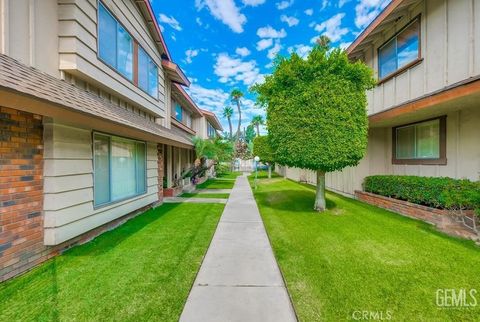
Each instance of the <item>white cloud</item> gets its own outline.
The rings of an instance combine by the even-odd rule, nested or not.
[[[181,31],[182,29],[179,22],[172,16],[168,16],[162,13],[160,13],[159,16],[159,22],[162,23],[168,24],[170,27],[178,31]]]
[[[310,8],[310,9],[305,10],[304,13],[309,16],[312,16],[313,14],[313,9]]]
[[[267,48],[271,47],[273,44],[273,39],[269,38],[271,39],[262,39],[259,41],[257,43],[256,49],[259,51],[265,50]]]
[[[239,8],[235,4],[234,0],[195,0],[195,5],[198,10],[202,10],[205,6],[216,19],[221,21],[229,27],[233,32],[238,33],[243,33],[243,25],[248,21],[245,15],[241,13]]]
[[[242,3],[247,6],[252,6],[254,7],[262,4],[265,3],[266,0],[242,0]]]
[[[199,17],[197,17],[196,20],[195,20],[198,25],[201,26],[203,25],[203,23]]]
[[[257,31],[257,35],[261,38],[270,38],[274,39],[281,38],[285,38],[287,35],[286,31],[282,28],[281,30],[277,30],[271,27],[271,26],[268,26],[260,28]]]
[[[352,43],[353,42],[342,42],[339,44],[339,48],[346,50]]]
[[[277,9],[282,10],[283,10],[291,6],[294,2],[294,0],[283,0],[285,1],[277,2],[276,5]]]
[[[200,52],[196,49],[189,49],[185,51],[186,56],[185,60],[189,65],[192,61],[192,58],[196,57],[199,53]]]
[[[298,44],[290,47],[286,50],[290,53],[296,52],[300,57],[305,58],[307,57],[310,52],[313,48],[312,46],[302,44]]]
[[[229,94],[220,89],[208,89],[201,86],[195,83],[185,90],[190,94],[192,98],[195,102],[200,108],[212,111],[216,113],[220,113],[229,98]]]
[[[329,19],[321,23],[316,25],[314,29],[322,35],[328,36],[332,42],[336,42],[340,40],[342,36],[346,35],[349,31],[348,28],[341,28],[341,23],[342,19],[345,15],[345,13],[338,13]],[[315,42],[318,37],[319,36],[312,38],[312,43]]]
[[[351,0],[339,0],[338,5],[339,8],[342,8],[345,4],[349,2]]]
[[[257,82],[262,82],[264,77],[260,72],[260,71],[255,60],[245,61],[239,58],[234,58],[230,57],[227,53],[220,53],[217,57],[216,62],[214,66],[214,72],[219,78],[219,82],[224,83],[236,84],[240,82],[247,86],[252,85]]]
[[[330,5],[330,4],[329,0],[323,0],[322,3],[322,5],[320,10],[324,10],[326,7]]]
[[[381,11],[386,7],[390,0],[360,0],[358,4],[356,5],[355,9],[356,15],[355,20],[355,24],[357,27],[362,29],[368,26]]]
[[[197,84],[193,84],[188,88],[185,89],[200,108],[214,112],[219,118],[225,130],[228,130],[228,125],[227,120],[222,118],[222,112],[224,107],[231,104],[230,99],[230,95],[222,89],[216,89],[206,88]],[[258,108],[253,100],[246,98],[242,98],[242,129],[250,124],[252,117],[259,114],[265,116],[265,110]],[[236,128],[238,120],[238,116],[234,108],[234,114],[232,118],[234,132]]]
[[[250,55],[251,53],[249,49],[245,47],[240,47],[242,48],[236,48],[236,54],[237,54],[243,57]]]
[[[283,22],[287,23],[289,27],[291,27],[299,24],[299,19],[296,18],[292,16],[292,17],[287,16],[285,15],[281,15],[280,20]]]
[[[272,60],[275,58],[282,48],[282,46],[279,41],[276,41],[274,47],[271,48],[268,52],[267,57]]]

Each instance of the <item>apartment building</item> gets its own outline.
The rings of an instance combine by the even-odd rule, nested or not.
[[[66,248],[85,241],[121,223],[144,210],[162,202],[165,175],[171,184],[175,169],[186,167],[193,159],[192,136],[197,134],[193,124],[204,116],[182,87],[190,84],[182,70],[173,62],[148,0],[0,0],[0,281],[16,275],[59,253]],[[178,105],[185,109],[185,119],[172,114]]]
[[[361,190],[363,181],[366,176],[378,174],[392,174],[460,178],[479,180],[480,172],[480,71],[480,0],[393,0],[346,50],[352,60],[361,60],[372,68],[378,82],[376,87],[368,93],[369,137],[367,154],[358,166],[327,174],[325,183],[329,189],[353,196],[355,190]],[[315,174],[306,170],[280,167],[280,172],[293,179],[315,184]]]

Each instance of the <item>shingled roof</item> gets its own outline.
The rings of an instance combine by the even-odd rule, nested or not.
[[[86,114],[92,117],[99,118],[138,130],[156,136],[160,139],[164,139],[185,145],[192,146],[191,138],[177,131],[173,131],[155,123],[133,112],[115,105],[106,100],[66,82],[34,68],[27,66],[8,56],[0,54],[0,90],[3,89],[45,101],[75,112]],[[0,105],[2,100],[0,95]]]

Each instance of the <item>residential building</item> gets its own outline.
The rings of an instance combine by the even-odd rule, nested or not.
[[[364,178],[369,175],[388,174],[462,178],[479,181],[480,170],[480,75],[480,0],[393,0],[346,50],[351,60],[361,60],[372,68],[378,82],[375,88],[367,93],[369,123],[368,152],[358,166],[327,174],[325,183],[329,189],[350,195],[356,190],[361,190]],[[310,171],[280,167],[280,172],[293,179],[315,183],[315,174]]]
[[[0,0],[0,268],[0,281],[19,274],[71,246],[88,240],[150,207],[160,204],[163,198],[164,174],[172,181],[174,169],[181,170],[193,161],[193,145],[191,139],[195,132],[192,126],[196,118],[204,118],[203,114],[186,94],[182,86],[189,86],[189,82],[180,68],[173,62],[148,0]],[[179,120],[171,111],[177,103],[185,108],[185,117]],[[164,157],[169,166],[165,168]]]

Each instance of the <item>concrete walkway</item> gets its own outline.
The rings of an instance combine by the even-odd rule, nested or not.
[[[186,303],[180,321],[191,322],[201,321],[206,322],[223,321],[221,322],[246,321],[278,322],[287,321],[296,321],[295,314],[283,280],[277,264],[251,190],[246,177],[237,177],[237,179],[218,226]]]

